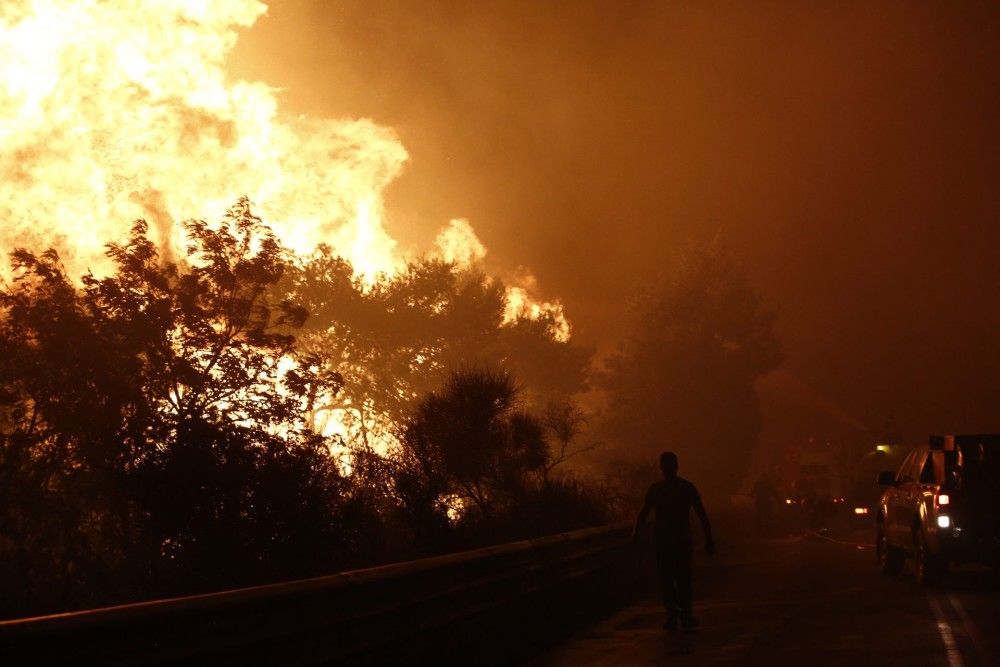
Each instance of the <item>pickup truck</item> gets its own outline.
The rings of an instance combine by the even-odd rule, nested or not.
[[[887,574],[899,574],[909,556],[916,560],[916,579],[925,586],[940,583],[952,562],[981,562],[996,567],[1000,564],[1000,434],[988,435],[932,436],[928,445],[915,448],[896,471],[879,472],[877,483],[886,487],[879,502],[876,520],[876,549],[881,570]]]

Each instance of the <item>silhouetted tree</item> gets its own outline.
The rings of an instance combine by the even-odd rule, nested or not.
[[[107,249],[116,271],[104,279],[85,275],[81,288],[69,281],[54,251],[37,255],[20,249],[12,254],[15,279],[0,292],[0,565],[6,606],[21,610],[111,601],[139,595],[218,587],[327,570],[351,550],[335,525],[344,480],[328,451],[329,443],[309,430],[302,417],[314,395],[337,391],[337,376],[320,374],[315,361],[296,353],[291,332],[302,324],[306,310],[288,301],[272,302],[266,295],[288,265],[285,253],[243,198],[218,226],[195,220],[184,223],[190,245],[183,265],[161,260],[142,220],[136,223],[127,243]]]
[[[407,416],[419,398],[441,386],[450,370],[464,366],[487,366],[503,368],[526,380],[526,399],[540,406],[550,400],[563,400],[585,388],[591,350],[559,341],[554,336],[554,322],[544,316],[536,319],[524,317],[504,323],[505,289],[501,281],[490,279],[477,270],[434,259],[412,262],[397,274],[367,283],[354,276],[350,263],[334,254],[330,248],[323,247],[288,276],[283,289],[310,310],[306,334],[299,339],[301,347],[322,361],[325,369],[344,378],[342,391],[317,404],[315,419],[321,424],[331,410],[338,410],[354,445],[367,446],[386,441]]]
[[[439,500],[454,498],[487,516],[521,487],[527,473],[543,469],[550,455],[540,420],[520,409],[517,398],[517,389],[511,376],[504,372],[480,369],[453,372],[439,392],[432,393],[423,399],[403,428],[401,440],[405,454],[422,472],[427,488],[434,490]]]
[[[583,386],[590,352],[556,341],[550,321],[522,318],[504,323],[504,285],[477,272],[434,260],[415,262],[396,276],[362,284],[348,263],[324,248],[305,265],[289,256],[243,198],[216,225],[193,219],[184,223],[188,246],[180,262],[160,253],[140,220],[125,243],[108,245],[111,275],[70,280],[55,253],[12,252],[13,279],[0,287],[0,615],[26,614],[293,578],[598,522],[598,497],[577,480],[549,475],[553,463],[565,456],[574,435],[531,416],[508,371],[520,367],[538,386],[530,395],[537,405],[563,400]],[[333,408],[354,416],[350,457],[337,458],[345,443],[316,434],[319,419]],[[400,447],[383,452],[369,436],[400,435]],[[448,372],[450,368],[474,364],[508,370]],[[561,439],[553,460],[545,428]]]
[[[534,318],[522,316],[498,329],[498,358],[524,385],[524,399],[539,411],[549,404],[567,404],[575,394],[585,392],[589,387],[589,375],[593,349],[572,341],[564,343],[553,336],[556,323],[552,315],[544,313]]]
[[[461,345],[464,338],[481,336],[500,324],[500,295],[480,281],[457,281],[452,265],[432,260],[409,265],[396,276],[379,278],[369,285],[353,275],[352,265],[322,246],[313,257],[290,276],[285,289],[309,308],[311,316],[300,346],[322,360],[325,369],[344,378],[342,392],[324,397],[314,408],[314,418],[320,426],[337,410],[353,444],[364,447],[387,439],[407,414],[416,399],[439,384],[449,348]]]
[[[773,332],[774,316],[763,305],[730,254],[718,241],[691,249],[673,278],[639,298],[631,332],[608,362],[599,382],[609,401],[601,429],[610,443],[616,444],[616,451],[626,458],[643,457],[651,461],[663,449],[677,451],[683,468],[708,493],[728,493],[744,473],[762,422],[754,382],[780,364],[780,348]]]
[[[550,435],[551,449],[551,456],[543,471],[543,478],[548,478],[548,474],[556,467],[574,457],[597,448],[598,443],[592,443],[581,445],[577,443],[579,436],[583,433],[588,421],[587,415],[580,409],[568,401],[548,403],[543,418],[543,424]]]

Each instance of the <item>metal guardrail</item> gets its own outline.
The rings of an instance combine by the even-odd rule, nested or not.
[[[285,583],[40,617],[0,622],[0,664],[226,664],[230,663],[321,664],[377,661],[389,655],[415,655],[432,645],[436,651],[449,642],[467,643],[475,637],[460,637],[456,633],[502,633],[512,624],[545,623],[545,605],[558,605],[558,598],[579,592],[586,595],[587,585],[606,585],[627,561],[627,526],[619,525],[578,531],[459,553]]]

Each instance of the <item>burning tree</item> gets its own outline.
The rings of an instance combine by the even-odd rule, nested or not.
[[[70,280],[56,252],[12,252],[13,279],[0,290],[0,580],[7,613],[25,613],[304,576],[421,552],[401,543],[410,531],[392,523],[400,517],[438,535],[423,542],[435,549],[470,543],[456,533],[446,511],[460,495],[464,525],[502,534],[479,519],[535,504],[543,491],[573,503],[580,493],[547,477],[551,455],[542,422],[522,411],[510,374],[454,374],[440,392],[431,391],[450,365],[481,358],[527,363],[550,346],[567,347],[550,336],[542,319],[503,323],[503,286],[480,277],[465,280],[452,263],[427,260],[394,279],[363,285],[346,261],[327,255],[323,272],[303,272],[243,198],[216,224],[190,219],[184,226],[188,243],[182,262],[163,257],[143,220],[136,222],[126,243],[108,245],[107,254],[115,268],[108,276]],[[395,433],[405,423],[399,449],[354,448],[346,462],[334,455],[344,442],[318,433],[315,417],[333,402],[357,398],[373,407]],[[553,361],[576,373],[547,386],[570,391],[586,364],[587,354],[574,352]],[[303,296],[318,322],[301,345],[308,309],[293,297]],[[568,514],[545,526],[557,531]],[[519,345],[538,336],[526,353]],[[574,514],[593,522],[596,514]]]
[[[511,369],[529,383],[534,401],[562,400],[583,387],[590,352],[567,344],[570,328],[559,303],[537,301],[530,281],[509,288],[472,268],[486,251],[467,222],[454,219],[437,240],[439,258],[406,264],[383,224],[383,193],[409,158],[394,131],[365,120],[338,120],[283,114],[273,86],[229,78],[225,61],[239,34],[267,10],[256,0],[121,3],[12,0],[0,12],[0,173],[0,248],[56,246],[59,253],[17,250],[0,291],[0,594],[8,612],[53,609],[326,571],[377,552],[375,523],[392,514],[393,462],[370,451],[373,438],[393,433],[420,397],[439,386],[451,366],[482,361]],[[317,433],[321,421],[339,409],[343,432],[361,441],[348,467],[329,454],[340,442]],[[218,226],[180,215],[213,216],[238,193],[248,193],[267,215],[273,234],[242,199]]]
[[[502,281],[488,277],[474,267],[433,258],[410,262],[399,273],[370,281],[358,276],[349,262],[323,247],[289,273],[285,288],[290,297],[306,306],[311,314],[299,343],[330,372],[344,378],[340,393],[323,397],[314,407],[314,422],[319,429],[338,429],[354,447],[373,448],[384,454],[396,444],[395,432],[423,396],[441,387],[452,369],[464,367],[503,367],[526,381],[526,400],[540,407],[548,402],[562,402],[585,388],[591,350],[559,339],[560,325],[552,312],[509,314],[508,291]]]

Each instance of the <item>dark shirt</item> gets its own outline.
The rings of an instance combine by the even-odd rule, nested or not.
[[[690,544],[692,539],[690,512],[692,508],[701,506],[701,499],[695,486],[685,479],[677,477],[662,480],[651,485],[646,496],[646,505],[653,508],[656,516],[655,527],[658,542],[679,543]]]

